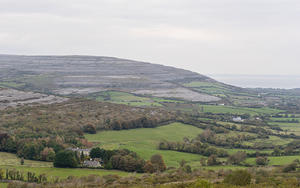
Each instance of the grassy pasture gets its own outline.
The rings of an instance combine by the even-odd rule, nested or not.
[[[135,106],[163,106],[160,104],[155,102],[155,101],[148,99],[150,98],[136,96],[132,94],[124,92],[114,91],[103,91],[105,92],[100,92],[99,95],[94,98],[98,101],[105,101],[109,100],[111,102],[121,104],[125,104]]]
[[[26,84],[21,83],[11,82],[0,82],[0,86],[2,87],[17,88],[24,86]]]
[[[8,184],[9,183],[0,183],[0,187],[3,188],[7,188]]]
[[[184,86],[189,87],[197,88],[198,87],[217,87],[224,88],[221,84],[217,83],[205,82],[191,82],[189,83],[183,84]]]
[[[233,96],[238,95],[236,96],[241,96],[256,97],[255,95],[243,92],[237,91],[236,91],[232,88],[220,83],[205,82],[201,82],[195,81],[197,82],[192,82],[184,84],[182,84],[186,87],[194,88],[195,89],[201,92],[214,95],[224,95],[221,97]]]
[[[281,112],[280,110],[265,107],[263,108],[254,108],[238,107],[230,106],[212,105],[199,105],[199,111],[203,107],[204,112],[218,113],[222,113],[241,114],[249,114],[253,116],[255,115],[264,114],[275,114]]]
[[[269,161],[269,165],[286,165],[292,163],[294,160],[299,159],[300,161],[300,156],[279,156],[277,157],[269,157],[267,158],[271,161]],[[250,158],[246,159],[246,162],[253,165],[257,164],[255,162],[256,158]]]
[[[277,125],[282,129],[285,131],[287,131],[288,134],[293,133],[296,135],[300,136],[300,123],[295,123],[279,122],[269,122],[270,125]]]
[[[170,103],[170,102],[174,103],[174,102],[178,103],[182,103],[183,101],[172,100],[154,97],[143,97],[135,95],[130,93],[117,91],[106,91],[95,94],[93,94],[91,98],[95,98],[98,101],[107,101],[119,104],[124,104],[134,106],[159,106],[159,107],[163,106],[163,103]]]
[[[188,162],[196,161],[200,162],[201,156],[199,155],[173,151],[168,151],[158,150],[157,147],[159,142],[164,139],[170,141],[182,141],[184,137],[193,138],[200,134],[203,130],[190,125],[187,125],[179,123],[172,123],[172,124],[155,128],[145,128],[128,130],[114,131],[104,131],[94,135],[87,134],[86,137],[89,141],[96,142],[100,142],[99,146],[108,149],[113,149],[124,148],[129,149],[136,152],[145,159],[150,159],[151,155],[159,153],[162,154],[167,165],[177,167],[179,162],[184,159]]]
[[[0,152],[0,168],[4,167],[2,166],[13,167],[20,167],[18,166],[27,167],[53,167],[53,164],[50,162],[46,162],[30,160],[24,160],[24,165],[21,165],[20,162],[20,158],[19,158],[14,154],[4,152]]]
[[[271,119],[270,117],[270,120],[275,122],[276,121],[289,121],[296,120],[300,121],[300,118],[295,118],[297,117],[293,118],[289,117],[290,118],[276,118],[272,117]]]
[[[277,136],[269,136],[269,138],[267,139],[257,139],[249,141],[242,142],[246,145],[252,145],[250,146],[257,145],[273,145],[282,146],[286,145],[292,141],[294,139],[285,138],[281,138]]]

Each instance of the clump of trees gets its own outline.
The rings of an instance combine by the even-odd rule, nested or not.
[[[256,136],[253,136],[245,134],[234,136],[227,136],[229,135],[224,136],[220,136],[213,131],[209,129],[206,129],[206,130],[195,138],[195,139],[200,141],[204,143],[207,143],[218,146],[233,148],[250,148],[250,146],[243,145],[242,142],[247,141],[253,140],[257,138]]]
[[[54,164],[53,162],[54,167],[69,168],[76,168],[78,165],[80,161],[79,162],[78,156],[75,152],[68,150],[65,150],[58,152],[55,157]]]
[[[256,160],[256,165],[263,166],[267,165],[269,162],[268,158],[266,157],[257,157]]]
[[[221,164],[219,160],[218,160],[216,155],[212,155],[208,157],[207,161],[207,165],[209,166],[213,166],[220,165]]]
[[[162,172],[166,170],[166,166],[163,159],[161,155],[157,154],[152,156],[150,160],[146,161],[138,156],[135,152],[130,151],[126,149],[118,150],[106,150],[98,147],[91,149],[90,156],[92,158],[100,158],[103,160],[104,164],[104,168],[109,169],[116,169],[131,172],[136,172],[140,173],[147,172],[147,173]]]
[[[190,140],[186,140],[182,142],[177,142],[161,141],[158,146],[159,149],[164,150],[170,150],[183,152],[199,154],[206,156],[217,155],[215,156],[222,157],[227,157],[228,155],[228,153],[223,149],[218,149],[207,144],[201,142],[197,140],[193,140],[189,141]]]
[[[145,160],[141,158],[134,152],[132,152],[128,150],[120,150],[117,152],[115,152],[114,156],[113,154],[109,161],[106,165],[107,166],[111,167],[112,169],[116,169],[125,171],[130,172],[137,172],[141,173],[144,172],[143,168],[145,164]]]
[[[239,151],[233,154],[228,157],[227,163],[236,165],[240,165],[247,157],[247,156],[246,152]]]

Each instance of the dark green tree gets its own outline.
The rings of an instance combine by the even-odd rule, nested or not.
[[[96,130],[95,126],[90,124],[87,124],[89,125],[85,125],[83,128],[83,131],[86,133],[92,134],[96,134],[97,131]]]
[[[54,163],[53,163],[55,167],[62,167],[73,168],[77,167],[78,163],[78,162],[75,155],[76,155],[73,151],[65,150],[63,151],[61,151],[56,154],[55,158]]]

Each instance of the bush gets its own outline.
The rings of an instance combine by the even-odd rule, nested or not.
[[[230,184],[234,185],[243,186],[247,185],[251,183],[251,174],[248,172],[244,170],[239,170],[235,171],[231,174],[227,175],[224,180],[224,183]]]
[[[88,124],[89,125],[85,125],[83,128],[83,131],[86,133],[92,134],[96,134],[96,129],[94,125]]]
[[[295,171],[297,167],[297,163],[294,162],[290,164],[283,167],[282,171],[284,172],[288,172]]]
[[[207,165],[210,166],[219,165],[220,164],[218,160],[217,161],[217,156],[215,155],[211,155],[207,160]]]
[[[268,164],[269,161],[267,157],[257,157],[256,161],[256,165],[264,166]]]
[[[245,160],[247,156],[246,152],[239,151],[237,152],[236,153],[229,156],[228,161],[229,164],[239,165],[241,162],[245,161]]]
[[[150,161],[154,167],[156,171],[158,171],[162,172],[166,170],[166,166],[164,162],[163,158],[160,154],[156,154],[152,156],[150,160]]]
[[[183,168],[186,173],[192,173],[192,169],[190,165],[185,165]]]

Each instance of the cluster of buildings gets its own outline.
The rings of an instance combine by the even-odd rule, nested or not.
[[[72,148],[69,148],[67,149],[77,153],[79,156],[83,154],[87,159],[85,159],[82,163],[82,167],[91,168],[101,168],[103,164],[103,163],[102,159],[98,158],[89,158],[91,149]]]

